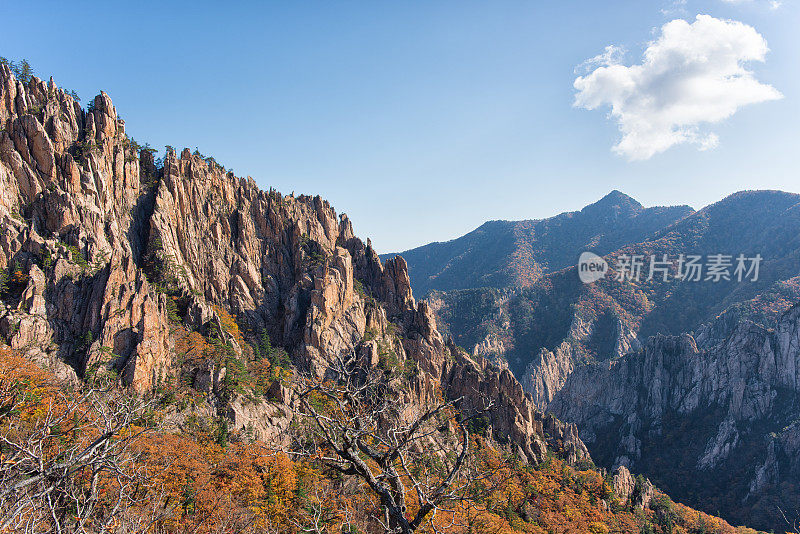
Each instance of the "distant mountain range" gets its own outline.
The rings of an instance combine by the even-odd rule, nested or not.
[[[648,208],[616,190],[580,211],[536,221],[491,222],[462,237],[446,243],[434,243],[405,252],[414,291],[427,295],[441,326],[460,345],[511,369],[540,407],[577,424],[594,457],[611,467],[622,463],[653,478],[675,495],[695,506],[713,505],[727,517],[765,528],[781,528],[780,520],[763,511],[777,500],[800,503],[800,489],[787,492],[785,484],[800,472],[791,465],[774,459],[800,445],[791,432],[793,420],[800,419],[800,377],[794,368],[777,370],[780,380],[757,365],[726,379],[689,373],[686,366],[699,356],[714,361],[707,366],[744,366],[741,360],[758,361],[764,355],[744,346],[778,326],[788,332],[800,327],[787,313],[800,299],[800,195],[777,191],[742,191],[695,212],[690,207]],[[704,263],[721,253],[733,264],[740,253],[749,259],[760,255],[758,279],[737,281],[730,266],[731,280],[679,280],[679,257],[698,254]],[[592,285],[580,282],[575,265],[582,251],[591,251],[605,258],[612,272]],[[691,452],[661,425],[668,411],[672,423],[693,430],[702,442]],[[747,414],[726,405],[752,387],[764,404],[758,414]],[[800,346],[783,339],[762,351],[784,354],[784,365],[800,367]],[[640,280],[617,280],[620,258],[640,256],[644,263]],[[668,473],[687,473],[687,468],[715,482],[699,488],[683,484]],[[659,275],[647,280],[650,255],[669,258],[667,282]],[[662,364],[643,369],[636,365],[649,351]],[[736,332],[752,332],[753,338],[744,337],[736,347],[725,341]],[[724,462],[730,458],[748,458],[748,465],[734,468]],[[664,336],[690,336],[692,348]],[[617,399],[637,392],[641,396],[622,406]],[[688,423],[702,417],[703,429]],[[682,408],[678,399],[696,399]],[[665,409],[661,399],[673,398]],[[675,356],[670,347],[683,346]],[[631,379],[632,368],[640,378]]]
[[[690,206],[657,207],[645,208],[632,198],[616,190],[579,211],[564,213],[548,219],[516,221],[490,221],[462,237],[446,242],[436,242],[400,253],[407,261],[414,291],[423,297],[433,290],[448,290],[478,287],[529,287],[545,274],[573,265],[581,251],[590,249],[604,255],[630,243],[635,243],[694,212]],[[384,254],[383,259],[393,258],[397,254]]]
[[[543,348],[552,349],[565,338],[569,326],[557,317],[571,321],[576,315],[613,326],[620,322],[628,334],[606,336],[630,339],[658,334],[677,334],[691,331],[731,307],[741,308],[747,316],[769,325],[794,302],[800,266],[800,195],[775,191],[752,191],[736,193],[697,212],[686,206],[646,208],[627,195],[614,191],[584,209],[541,220],[489,222],[460,238],[444,243],[434,243],[402,253],[408,265],[412,287],[421,294],[428,295],[457,342],[471,349],[490,335],[513,330],[508,341],[521,350],[511,352],[510,367],[519,372],[526,354]],[[761,257],[758,280],[741,283],[734,280],[682,282],[675,277],[679,255],[707,256],[717,254],[732,256]],[[581,284],[574,269],[580,252],[589,250],[607,258],[613,269],[615,260],[624,255],[639,255],[644,259],[641,280],[619,283],[610,276],[591,285]],[[666,254],[671,262],[669,281],[645,280],[651,254],[660,259]],[[594,358],[605,359],[626,352],[628,344],[603,346],[597,338],[589,351]]]

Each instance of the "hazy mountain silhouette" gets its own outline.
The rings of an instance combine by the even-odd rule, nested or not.
[[[658,207],[645,208],[633,198],[615,190],[603,198],[579,211],[563,213],[547,219],[515,221],[489,221],[468,234],[448,242],[436,242],[400,253],[406,259],[415,293],[424,296],[432,290],[448,290],[478,287],[529,287],[545,274],[573,265],[581,251],[590,249],[600,254],[605,254],[631,243],[638,242],[694,212],[689,206]],[[396,254],[385,254],[383,258],[390,258]]]

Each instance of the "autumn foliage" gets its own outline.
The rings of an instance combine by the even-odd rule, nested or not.
[[[124,419],[108,445],[118,452],[114,466],[123,476],[109,468],[93,478],[92,466],[102,465],[100,459],[75,469],[68,484],[75,490],[67,495],[77,500],[61,511],[66,531],[77,531],[81,511],[91,504],[80,500],[94,494],[90,517],[82,521],[85,532],[219,533],[382,532],[377,522],[378,503],[358,480],[313,466],[314,462],[296,460],[291,454],[233,432],[222,443],[209,425],[195,422],[176,427],[165,424],[167,414],[145,403],[130,407],[132,416]],[[658,496],[653,510],[644,511],[621,505],[611,489],[610,481],[593,468],[579,469],[553,456],[537,467],[521,465],[480,437],[472,436],[473,462],[488,475],[473,488],[477,497],[438,511],[434,520],[422,528],[420,532],[509,534],[516,533],[680,533],[711,532],[729,534],[754,531],[733,528],[723,521]],[[0,474],[4,488],[35,473],[36,469],[16,470],[14,462],[22,461],[14,446],[22,438],[40,435],[43,461],[51,462],[95,439],[105,429],[101,416],[120,401],[108,391],[103,398],[90,395],[80,386],[57,384],[46,371],[6,348],[0,352]],[[201,338],[188,333],[184,340],[186,353],[198,356],[208,350]],[[0,521],[5,521],[16,500],[0,499]],[[42,532],[51,529],[53,518],[37,517]],[[420,504],[411,500],[407,514],[412,515]],[[43,510],[28,509],[29,519]],[[120,496],[125,494],[124,506],[119,508]],[[4,531],[14,531],[6,521]]]

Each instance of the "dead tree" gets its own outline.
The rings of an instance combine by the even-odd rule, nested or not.
[[[144,532],[159,518],[164,508],[151,506],[159,498],[151,496],[144,500],[146,478],[132,446],[145,429],[137,425],[150,407],[147,403],[122,391],[90,389],[68,393],[60,388],[33,408],[23,420],[19,411],[31,408],[28,391],[21,391],[13,384],[0,380],[0,533],[12,530],[18,532]],[[140,512],[146,508],[152,509],[152,517]],[[135,508],[140,509],[133,519],[129,512]]]
[[[469,467],[470,437],[466,419],[460,417],[456,409],[460,399],[447,401],[440,399],[425,403],[403,401],[403,391],[391,383],[380,369],[371,368],[351,352],[334,358],[330,361],[326,380],[307,375],[294,390],[299,402],[298,415],[309,423],[311,431],[298,437],[297,452],[343,474],[357,477],[378,500],[383,516],[378,520],[387,534],[411,534],[428,522],[431,526],[437,511],[467,498],[467,487],[487,474],[473,472]],[[410,518],[408,506],[412,499],[416,510]]]

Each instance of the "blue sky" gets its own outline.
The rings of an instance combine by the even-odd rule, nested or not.
[[[648,205],[689,204],[698,208],[737,190],[771,188],[800,192],[800,83],[799,8],[796,0],[786,0],[775,10],[767,0],[556,2],[380,2],[169,2],[49,2],[0,0],[0,56],[29,59],[38,75],[53,75],[58,85],[78,91],[84,102],[103,89],[111,96],[131,135],[154,146],[196,147],[242,175],[252,175],[262,188],[274,187],[284,193],[320,194],[352,218],[357,235],[371,238],[379,252],[397,251],[432,241],[455,238],[488,220],[540,218],[581,207],[618,188]],[[692,24],[697,13],[750,25],[770,46],[764,60],[746,64],[756,80],[779,91],[782,98],[742,106],[730,117],[708,128],[718,137],[717,147],[704,151],[687,142],[637,161],[611,150],[622,136],[607,106],[591,110],[574,107],[576,67],[613,44],[627,49],[620,65],[641,64],[643,52],[668,21],[681,18]]]

